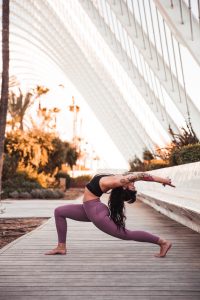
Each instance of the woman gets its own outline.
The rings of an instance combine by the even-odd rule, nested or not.
[[[156,244],[160,246],[160,253],[154,255],[157,257],[164,257],[172,245],[170,241],[161,238],[144,231],[132,231],[125,228],[124,202],[133,203],[136,199],[136,192],[134,184],[137,181],[151,181],[174,187],[169,178],[163,178],[144,173],[129,173],[120,175],[106,174],[99,174],[95,175],[85,188],[83,200],[83,204],[71,204],[58,207],[54,211],[56,227],[58,236],[58,246],[52,250],[44,254],[49,255],[53,255],[57,254],[66,255],[66,243],[67,225],[66,218],[80,221],[91,222],[102,231],[110,235],[120,239],[152,243]],[[111,191],[108,203],[108,207],[103,203],[100,200],[101,195],[108,192],[110,189]]]

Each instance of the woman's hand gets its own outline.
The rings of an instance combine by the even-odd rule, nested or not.
[[[162,181],[162,185],[165,187],[167,185],[171,186],[172,187],[176,187],[171,183],[171,179],[170,178],[166,178],[166,180],[165,178],[163,183]]]

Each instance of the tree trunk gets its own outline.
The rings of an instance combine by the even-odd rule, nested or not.
[[[8,100],[8,95],[9,73],[9,0],[3,0],[2,7],[2,84],[1,89],[0,110],[0,196],[1,198],[2,184],[2,176],[3,164],[4,144],[5,137],[6,121],[7,114]]]
[[[24,128],[23,127],[23,120],[24,116],[21,112],[19,115],[19,118],[20,122],[19,120],[20,126],[19,128],[22,132]]]

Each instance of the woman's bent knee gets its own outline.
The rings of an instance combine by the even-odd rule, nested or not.
[[[62,208],[61,207],[57,207],[56,209],[55,207],[54,214],[55,217],[61,216],[62,212]]]

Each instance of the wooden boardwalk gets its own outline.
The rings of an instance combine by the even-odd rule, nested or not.
[[[152,255],[159,249],[156,245],[129,241],[124,241],[111,237],[100,231],[91,223],[68,220],[68,254],[64,256],[45,256],[44,252],[55,246],[57,239],[55,227],[53,218],[35,230],[22,237],[0,250],[0,299],[7,300],[13,299],[18,300],[60,299],[81,300],[109,300],[118,298],[123,300],[130,299],[135,300],[139,299],[143,300],[147,299],[200,300],[200,235],[193,231],[167,218],[140,201],[133,205],[127,205],[127,228],[146,230],[169,239],[173,242],[173,247],[166,258],[156,258]]]

